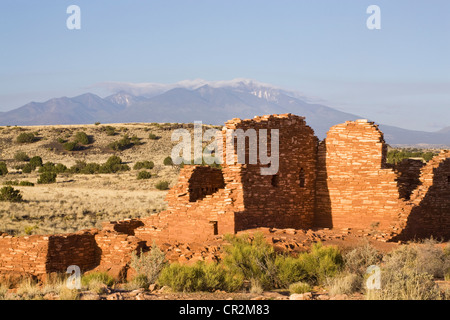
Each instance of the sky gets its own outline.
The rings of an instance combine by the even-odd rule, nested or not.
[[[296,91],[331,107],[383,123],[409,129],[435,131],[450,125],[450,1],[446,0],[224,0],[52,0],[0,0],[0,111],[7,111],[21,106],[31,101],[45,101],[51,98],[92,92],[104,96],[110,93],[98,84],[111,81],[138,83],[148,82],[171,83],[189,79],[203,79],[211,81],[248,78]],[[81,30],[69,30],[66,25],[67,9],[72,4],[81,8]],[[370,15],[366,11],[370,5],[378,5],[381,10],[381,30],[368,30],[366,23]]]

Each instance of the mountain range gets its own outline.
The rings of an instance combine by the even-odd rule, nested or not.
[[[64,97],[52,99],[42,103],[32,102],[8,112],[0,112],[0,125],[40,125],[109,123],[150,122],[172,122],[191,123],[195,121],[201,121],[205,124],[221,125],[226,121],[233,118],[252,118],[256,115],[290,113],[306,117],[307,124],[311,126],[319,138],[323,139],[331,126],[351,120],[365,118],[361,116],[343,112],[321,104],[314,103],[297,93],[252,80],[238,79],[230,81],[209,82],[204,80],[186,81],[171,85],[154,84],[138,85],[116,85],[117,93],[103,98],[91,93],[87,93],[73,98]],[[380,124],[380,128],[384,133],[386,142],[392,145],[431,145],[450,146],[450,127],[434,132],[416,131]]]

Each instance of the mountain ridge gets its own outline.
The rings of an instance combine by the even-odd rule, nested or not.
[[[98,122],[107,123],[142,122],[178,122],[191,123],[195,121],[201,121],[206,124],[221,125],[231,118],[252,118],[256,115],[268,114],[291,113],[307,117],[306,121],[314,130],[319,138],[323,139],[331,126],[348,121],[364,118],[365,117],[340,111],[322,104],[312,102],[295,91],[289,91],[249,79],[234,79],[236,80],[210,82],[202,80],[183,81],[173,85],[149,84],[123,86],[114,93],[104,98],[92,93],[86,93],[72,98],[64,97],[51,99],[45,102],[32,102],[13,110],[0,113],[0,125],[41,125],[64,124],[86,124]],[[441,145],[450,146],[450,127],[434,132],[415,131],[382,124],[379,124],[387,142],[393,145]],[[136,88],[140,90],[140,95],[135,95]]]

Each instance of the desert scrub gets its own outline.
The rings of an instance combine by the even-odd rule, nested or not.
[[[57,174],[54,172],[45,172],[41,173],[38,180],[37,181],[38,184],[48,184],[55,183],[56,181]]]
[[[15,153],[14,158],[17,161],[26,162],[30,160],[29,156],[24,152],[23,151],[19,151]]]
[[[37,139],[34,133],[20,133],[16,138],[16,142],[19,143],[23,144],[28,143],[32,143],[36,141]]]
[[[166,166],[173,166],[174,164],[172,158],[169,156],[167,157],[163,160],[163,164]]]
[[[151,174],[150,172],[143,170],[139,172],[137,176],[137,179],[140,180],[150,179],[152,175]]]
[[[410,245],[403,245],[384,256],[381,271],[381,289],[377,290],[366,290],[366,299],[395,300],[434,300],[439,298],[440,296],[432,275],[426,272],[421,271],[422,266],[417,263],[420,261],[419,254],[416,246]]]
[[[3,182],[3,185],[14,186],[34,186],[34,183],[32,183],[28,181],[9,180],[8,180]]]
[[[116,156],[111,156],[106,162],[106,163],[102,165],[100,169],[100,173],[115,173],[121,171],[129,171],[130,169],[128,165],[122,163],[122,159],[120,157]]]
[[[133,281],[142,285],[142,287],[148,287],[148,285],[155,283],[161,271],[167,264],[164,252],[154,243],[149,253],[142,253],[139,255],[133,252],[131,258],[131,267],[136,271],[137,275]]]
[[[159,182],[155,184],[155,188],[159,190],[165,190],[169,189],[169,182],[165,181],[159,181]]]
[[[22,202],[23,200],[20,190],[17,190],[10,186],[5,186],[0,189],[0,201],[15,202]]]
[[[40,173],[44,173],[46,172],[60,174],[58,173],[63,173],[67,171],[67,167],[64,165],[59,163],[57,164],[51,162],[47,162],[41,166],[38,171]]]
[[[130,170],[129,165],[123,164],[121,158],[117,156],[112,156],[103,164],[91,163],[87,163],[83,161],[77,160],[75,165],[70,168],[68,172],[82,174],[111,173],[115,173],[121,171],[126,171]]]
[[[276,261],[276,255],[273,247],[267,243],[263,235],[257,232],[252,238],[246,234],[239,236],[226,235],[225,238],[229,245],[225,246],[224,249],[226,254],[223,261],[224,265],[232,272],[240,275],[245,279],[259,284],[264,289],[270,289],[278,285]]]
[[[104,293],[106,289],[106,287],[110,287],[114,285],[115,282],[113,277],[111,276],[106,272],[90,272],[90,273],[83,275],[81,279],[82,286],[88,289],[89,290],[99,294]]]
[[[22,281],[18,286],[16,292],[16,294],[20,296],[22,300],[42,300],[43,298],[43,294],[37,283],[31,279],[27,278]]]
[[[116,133],[116,131],[114,127],[111,126],[107,126],[103,128],[103,130],[106,134],[106,135],[110,136],[114,136]]]
[[[39,156],[35,156],[30,159],[29,164],[35,168],[40,167],[43,165],[43,162],[41,157]]]
[[[133,135],[130,140],[132,141],[130,142],[134,145],[139,146],[137,145],[141,145],[144,143],[140,141],[142,140],[141,139],[135,135]]]
[[[306,271],[303,266],[302,262],[297,258],[278,254],[275,260],[275,263],[277,271],[277,280],[280,287],[284,288],[288,288],[290,284],[302,281],[307,279],[308,275]]]
[[[111,143],[107,146],[112,150],[117,151],[122,151],[132,147],[134,145],[130,138],[129,138],[127,134],[126,134],[119,140]]]
[[[436,279],[443,279],[446,273],[450,271],[450,256],[446,252],[444,248],[444,250],[437,246],[438,242],[433,239],[427,239],[422,241],[419,245],[415,246],[417,253],[417,271],[423,273],[427,273],[431,275]]]
[[[77,149],[78,145],[78,143],[74,141],[70,142],[67,142],[63,144],[64,149],[67,151],[75,151]]]
[[[134,166],[133,167],[134,170],[147,169],[151,170],[152,169],[154,168],[154,163],[153,161],[149,161],[145,160],[147,161],[136,162]]]
[[[344,261],[345,269],[350,273],[358,274],[362,276],[366,273],[368,267],[372,265],[377,265],[381,262],[382,256],[379,251],[374,248],[368,241],[366,241],[346,253],[343,257]]]
[[[289,292],[292,294],[302,294],[307,292],[311,292],[312,290],[311,286],[308,283],[304,282],[295,282],[297,283],[292,283],[289,287]]]
[[[327,277],[332,277],[341,271],[344,262],[340,250],[335,246],[324,246],[319,242],[312,245],[310,253],[301,253],[298,257],[301,266],[306,273],[307,274],[308,282],[315,284],[324,282]]]
[[[158,136],[152,133],[149,133],[149,139],[152,140],[158,140]]]
[[[77,132],[74,139],[74,142],[77,143],[84,145],[87,145],[91,143],[91,139],[89,137],[85,132],[81,131],[79,132]]]
[[[8,173],[8,170],[5,162],[0,162],[0,176],[5,175]]]
[[[162,270],[157,282],[162,286],[169,286],[172,290],[180,292],[195,292],[199,291],[208,292],[213,292],[217,290],[223,290],[229,292],[233,292],[240,289],[243,284],[243,278],[237,274],[231,273],[221,264],[213,263],[207,264],[201,261],[200,261],[193,265],[183,265],[176,263],[171,264]]]
[[[339,274],[336,276],[331,278],[327,278],[326,282],[329,287],[329,292],[330,296],[334,296],[344,294],[350,295],[361,290],[362,286],[363,278],[361,275],[352,273],[342,272],[344,273]]]

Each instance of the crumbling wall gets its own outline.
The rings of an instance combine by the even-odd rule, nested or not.
[[[135,235],[151,244],[154,241],[159,244],[166,242],[201,242],[213,238],[218,234],[235,233],[234,222],[234,212],[239,202],[231,186],[226,184],[225,180],[228,180],[221,170],[203,166],[195,166],[184,166],[180,171],[177,184],[169,190],[166,199],[168,203],[168,209],[156,215],[141,219],[144,225],[135,230]],[[202,198],[195,201],[191,200],[203,192]],[[202,185],[205,190],[216,190],[211,194],[202,191]],[[208,181],[210,177],[214,179]]]
[[[318,141],[312,129],[306,125],[305,118],[289,114],[258,117],[250,120],[233,119],[225,124],[225,129],[241,130],[255,129],[259,140],[261,130],[267,129],[267,151],[270,155],[271,145],[271,138],[270,133],[275,129],[279,130],[279,169],[275,175],[261,175],[261,167],[268,167],[260,162],[254,165],[248,164],[244,165],[236,163],[227,166],[228,174],[235,173],[234,181],[241,181],[240,191],[241,189],[245,209],[236,213],[236,231],[260,227],[295,228],[312,228],[314,217],[314,209],[316,174],[317,146]],[[249,153],[250,143],[247,143],[245,153]]]
[[[47,257],[49,238],[48,236],[38,236],[38,235],[23,237],[15,237],[4,234],[0,238],[0,273],[7,273],[40,274],[46,274]]]
[[[425,165],[424,160],[409,159],[405,159],[398,163],[393,166],[394,170],[398,176],[397,181],[400,197],[406,200],[409,200],[413,191],[421,184],[420,179],[421,170]]]
[[[407,217],[405,228],[397,238],[400,239],[425,238],[431,237],[440,238],[446,241],[450,239],[450,151],[443,151],[431,160],[421,169],[420,182],[420,186],[411,194],[411,202],[412,206]]]
[[[36,276],[44,276],[49,273],[56,272],[65,273],[69,265],[77,265],[83,273],[94,269],[108,271],[113,275],[119,276],[123,275],[130,260],[132,251],[141,251],[146,243],[134,237],[114,232],[92,229],[81,231],[76,233],[45,236],[37,235],[22,237],[15,237],[3,234],[0,238],[0,273],[29,274]]]
[[[306,125],[303,117],[286,114],[265,116],[247,120],[235,119],[226,122],[222,132],[223,144],[223,159],[222,170],[198,166],[186,166],[181,170],[177,184],[169,192],[166,198],[168,209],[156,216],[143,219],[144,226],[135,230],[136,236],[147,241],[178,241],[182,242],[203,241],[219,234],[232,233],[242,230],[259,227],[296,228],[308,228],[313,226],[314,210],[317,140],[312,129]],[[259,143],[261,129],[267,130],[267,154],[271,157],[271,129],[279,129],[279,168],[276,175],[261,175],[261,168],[267,165],[258,160],[256,164],[249,164],[249,147]],[[236,143],[232,152],[233,163],[227,163],[227,130],[235,131],[241,129],[245,133],[255,129],[257,141],[246,141],[245,146],[246,164],[238,163],[238,148]]]
[[[319,150],[316,214],[316,222],[329,225],[318,225],[324,227],[366,229],[378,230],[383,233],[396,233],[401,226],[401,222],[404,217],[405,203],[400,197],[397,185],[397,176],[394,171],[386,166],[386,147],[382,133],[375,124],[366,120],[357,120],[335,126],[330,129],[324,142]]]

